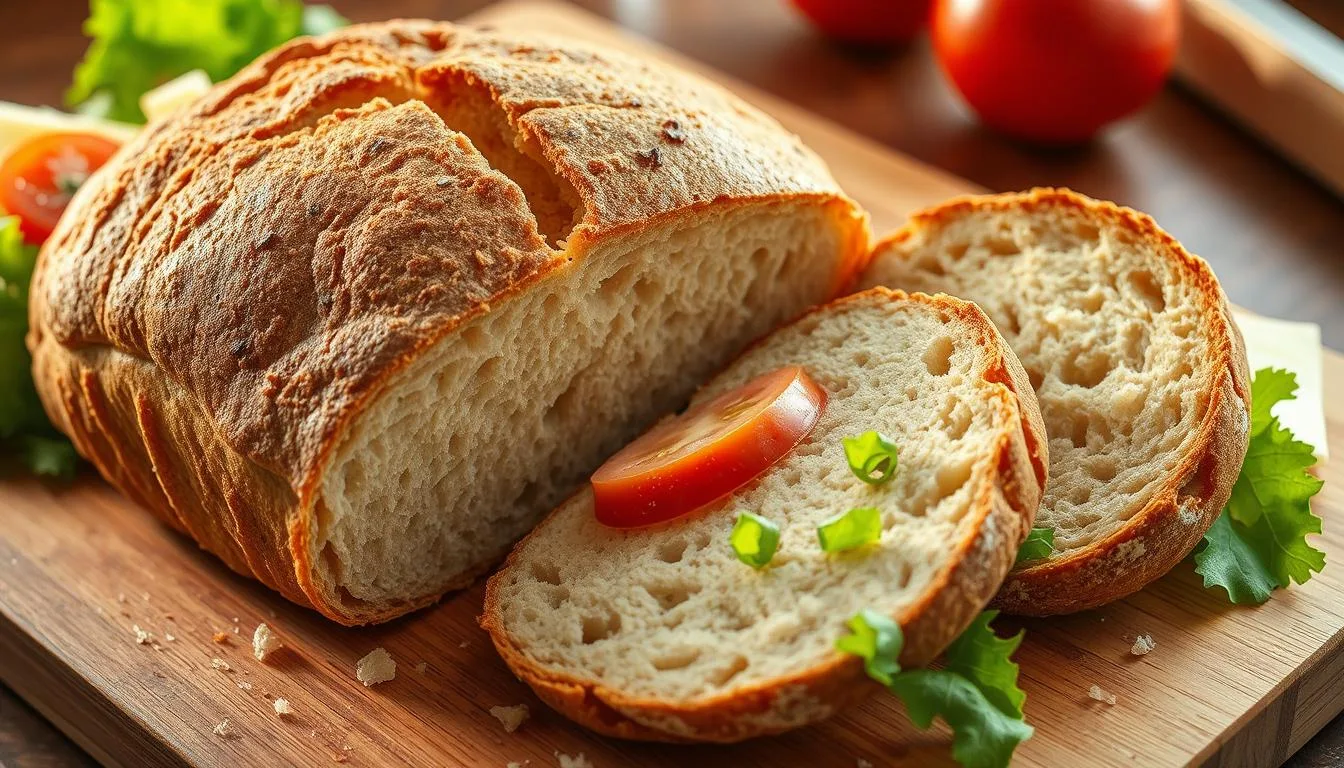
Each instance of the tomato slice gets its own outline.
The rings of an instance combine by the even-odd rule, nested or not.
[[[610,527],[631,528],[655,524],[686,515],[743,486],[785,456],[814,429],[827,400],[826,391],[812,381],[800,366],[788,366],[761,376],[737,388],[691,408],[681,415],[658,425],[610,458],[592,477],[596,519]]]
[[[118,149],[118,144],[104,137],[88,133],[65,132],[37,134],[16,145],[0,162],[0,209],[19,217],[21,232],[29,242],[40,244],[50,235],[74,192],[95,170],[103,165]]]

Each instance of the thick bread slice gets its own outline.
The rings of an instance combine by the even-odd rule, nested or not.
[[[873,689],[856,658],[833,650],[847,620],[860,609],[873,608],[899,620],[906,636],[902,662],[917,666],[931,661],[985,605],[1010,567],[1040,497],[1047,461],[1043,427],[1024,372],[980,310],[959,300],[874,290],[823,307],[761,341],[696,394],[697,402],[782,365],[800,364],[829,392],[829,402],[811,436],[759,479],[702,512],[649,529],[620,532],[596,523],[588,488],[573,496],[515,548],[504,568],[490,579],[482,622],[508,665],[550,705],[588,728],[617,736],[656,740],[734,741],[819,721]],[[846,463],[840,438],[877,428],[900,444],[900,471],[889,484],[870,487],[853,476]],[[823,519],[861,505],[881,508],[885,529],[879,544],[839,555],[820,551],[815,528]],[[758,572],[736,560],[728,538],[738,510],[754,510],[783,528],[778,551],[770,565]]]
[[[346,624],[382,621],[427,604],[489,566],[612,451],[672,407],[754,338],[836,292],[867,255],[867,218],[835,185],[821,161],[778,124],[713,85],[667,68],[574,43],[399,20],[289,42],[132,142],[82,188],[42,254],[33,287],[31,346],[38,389],[50,416],[112,483],[238,569]]]
[[[1055,529],[1055,555],[1015,569],[995,602],[1007,611],[1033,615],[1065,613],[1098,606],[1131,593],[1167,572],[1196,545],[1228,499],[1248,446],[1249,378],[1242,340],[1213,272],[1143,214],[1061,190],[1040,189],[1025,193],[957,199],[919,214],[880,245],[862,284],[946,292],[978,303],[993,319],[1026,368],[1036,390],[1050,438],[1050,479],[1036,524]]]

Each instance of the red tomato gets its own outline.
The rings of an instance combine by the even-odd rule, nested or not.
[[[693,512],[751,481],[792,450],[814,427],[827,400],[825,391],[811,380],[800,367],[790,366],[771,372],[687,410],[684,414],[658,425],[610,458],[592,477],[596,518],[603,524],[624,529],[662,522]]]
[[[987,125],[1014,136],[1047,143],[1069,143],[1088,139],[1104,126],[1140,108],[1158,93],[1174,62],[1180,35],[1180,0],[936,0],[931,21],[931,34],[939,63],[956,88]]]
[[[906,42],[915,37],[928,19],[931,0],[792,0],[793,4],[809,18],[812,23],[828,36],[847,42],[872,45],[889,44]]]
[[[88,133],[46,133],[31,137],[15,146],[0,162],[0,209],[19,217],[21,232],[29,242],[40,244],[49,236],[76,189],[118,149],[118,144],[106,138]]]

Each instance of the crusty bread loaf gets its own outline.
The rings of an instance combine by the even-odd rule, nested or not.
[[[553,707],[589,728],[617,736],[657,740],[733,741],[792,728],[824,718],[873,689],[857,659],[834,650],[849,617],[864,608],[898,619],[905,633],[903,664],[925,665],[959,634],[996,592],[1030,526],[1047,468],[1044,428],[1022,368],[980,310],[959,300],[874,290],[823,307],[761,341],[700,391],[696,403],[783,365],[801,365],[830,396],[812,435],[758,479],[700,512],[652,528],[624,531],[604,527],[595,520],[589,488],[569,499],[518,545],[488,586],[482,623],[510,668]],[[816,526],[827,518],[860,505],[880,508],[885,529],[879,542],[861,550],[829,555],[818,546]],[[899,444],[899,471],[889,483],[871,487],[852,475],[840,438],[878,429]],[[728,539],[738,510],[752,510],[782,527],[778,551],[760,572],[737,561]]]
[[[834,293],[853,276],[867,250],[867,218],[836,186],[820,160],[777,124],[713,85],[666,68],[577,44],[400,20],[287,43],[167,121],[153,124],[82,187],[41,256],[33,289],[31,337],[36,383],[50,416],[113,484],[241,571],[345,624],[382,621],[424,605],[486,568],[609,454],[760,334]]]
[[[1026,193],[957,199],[914,216],[908,225],[881,243],[862,284],[953,294],[978,303],[993,319],[1026,368],[1036,390],[1050,438],[1050,478],[1036,525],[1054,529],[1054,555],[1015,568],[995,602],[1007,611],[1037,616],[1092,608],[1136,591],[1168,571],[1198,543],[1229,497],[1247,448],[1250,391],[1244,347],[1221,290],[1206,262],[1190,254],[1145,215],[1066,191],[1041,189]]]

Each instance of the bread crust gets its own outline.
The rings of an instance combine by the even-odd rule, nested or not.
[[[30,310],[34,381],[50,418],[113,485],[240,571],[346,625],[385,621],[438,599],[438,594],[410,595],[397,605],[360,604],[326,579],[312,549],[321,476],[342,436],[398,372],[463,325],[547,278],[554,269],[631,230],[692,223],[704,208],[795,203],[824,207],[845,241],[836,288],[857,270],[867,247],[866,215],[837,188],[821,161],[776,123],[713,85],[616,53],[556,41],[431,22],[402,20],[347,28],[322,38],[297,38],[266,55],[171,119],[151,125],[84,184],[38,259]],[[559,194],[575,198],[575,220],[566,242],[547,243],[520,184],[491,167],[476,147],[429,106],[468,82],[489,92],[488,107],[538,161]]]
[[[974,501],[976,524],[968,535],[953,545],[954,555],[924,597],[895,618],[906,636],[900,663],[910,667],[927,665],[975,618],[996,591],[1028,533],[1043,489],[1049,453],[1043,422],[1025,372],[992,323],[976,305],[943,295],[931,296],[876,288],[820,306],[797,321],[847,303],[878,299],[923,303],[957,317],[978,334],[978,342],[992,358],[986,370],[986,380],[1005,385],[997,406],[1016,428],[1004,431],[988,459],[997,469],[986,473]],[[506,572],[514,566],[528,539],[545,536],[550,517],[514,548],[504,566],[488,581],[481,624],[510,669],[548,705],[591,730],[620,738],[673,742],[731,742],[784,731],[823,719],[881,689],[867,678],[859,658],[835,651],[823,664],[718,696],[687,702],[625,695],[596,681],[557,672],[532,659],[503,626],[500,602]]]
[[[1072,554],[1029,563],[1012,571],[993,603],[1007,613],[1035,616],[1063,614],[1097,607],[1134,593],[1169,571],[1190,553],[1227,503],[1247,451],[1249,410],[1251,403],[1250,378],[1243,339],[1232,317],[1226,297],[1207,262],[1189,252],[1148,215],[1064,189],[1039,188],[1020,193],[959,197],[913,215],[908,223],[876,244],[873,259],[902,258],[904,243],[921,230],[939,226],[973,212],[1038,211],[1051,208],[1074,209],[1138,238],[1160,257],[1174,263],[1185,280],[1198,289],[1202,327],[1210,342],[1199,396],[1205,412],[1192,445],[1147,504],[1121,528],[1087,548]]]

